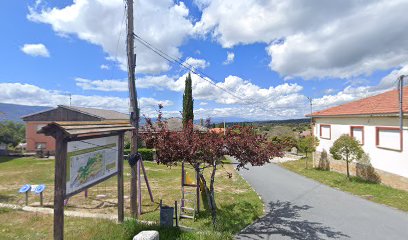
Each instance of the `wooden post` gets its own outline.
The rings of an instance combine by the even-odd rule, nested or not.
[[[145,181],[149,194],[151,202],[154,202],[153,196],[150,186],[146,172],[143,161],[141,158],[140,162],[141,160],[141,166],[143,173]]]
[[[54,194],[54,240],[62,240],[64,236],[64,203],[66,184],[66,168],[67,146],[67,142],[64,136],[62,131],[57,131],[56,136],[56,144],[55,167]]]
[[[131,108],[130,121],[133,127],[136,127],[132,132],[132,140],[131,153],[135,155],[138,151],[137,140],[138,135],[139,115],[137,97],[136,87],[135,80],[135,74],[136,56],[134,53],[134,32],[133,9],[133,0],[126,0],[127,4],[127,49],[128,71],[128,81],[129,95]],[[136,175],[135,170],[136,169],[132,168],[131,187],[131,192],[130,196],[131,202],[131,209],[132,217],[136,217],[137,208],[136,189],[137,191],[136,182]]]
[[[197,167],[196,170],[196,198],[197,213],[199,213],[200,209],[200,184],[199,171],[199,167]]]
[[[26,191],[25,194],[25,204],[27,207],[28,203],[28,192],[30,191]]]
[[[40,205],[42,208],[43,204],[43,192],[40,192]]]
[[[137,212],[138,216],[140,216],[142,212],[142,201],[141,184],[141,173],[140,169],[141,165],[141,160],[138,160],[136,166],[137,164]]]
[[[180,205],[181,203],[181,207],[184,207],[185,206],[184,199],[184,191],[185,177],[184,162],[183,160],[182,163],[182,168],[181,166],[182,170],[181,183],[182,197]]]
[[[122,132],[119,136],[118,141],[118,172],[117,176],[118,192],[118,222],[121,223],[124,221],[124,199],[123,178],[123,166],[124,146],[124,135]]]

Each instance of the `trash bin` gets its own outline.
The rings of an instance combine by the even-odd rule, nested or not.
[[[172,227],[173,225],[173,221],[174,207],[165,206],[161,206],[160,211],[160,225],[163,226]]]

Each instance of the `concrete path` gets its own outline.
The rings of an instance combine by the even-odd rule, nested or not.
[[[250,171],[244,169],[239,172],[253,187],[261,196],[265,204],[266,210],[266,215],[253,224],[249,226],[236,236],[236,239],[297,239],[301,240],[308,239],[356,239],[361,240],[368,239],[372,240],[376,239],[387,240],[385,239],[400,240],[408,239],[408,214],[404,212],[363,199],[334,189],[284,169],[274,164],[270,164],[260,167],[249,167]]]

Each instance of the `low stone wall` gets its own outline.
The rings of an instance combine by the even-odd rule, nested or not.
[[[356,163],[350,163],[349,166],[350,175],[357,176],[369,181],[376,182],[398,189],[408,191],[408,178],[403,177],[395,174],[380,170],[364,164]],[[323,154],[320,152],[315,152],[315,166],[321,166],[327,170],[338,172],[346,175],[347,169],[345,161],[335,160],[327,153],[327,161],[322,160],[321,155]]]

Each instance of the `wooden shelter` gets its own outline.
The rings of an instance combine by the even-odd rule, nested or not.
[[[79,121],[83,122],[88,121],[102,122],[100,121],[120,122],[129,121],[129,115],[112,110],[71,106],[60,105],[54,108],[24,116],[22,118],[26,125],[26,135],[27,151],[34,152],[40,150],[44,152],[49,152],[52,156],[55,151],[55,139],[48,136],[44,136],[44,134],[38,134],[37,131],[48,124],[55,122],[68,122]]]

